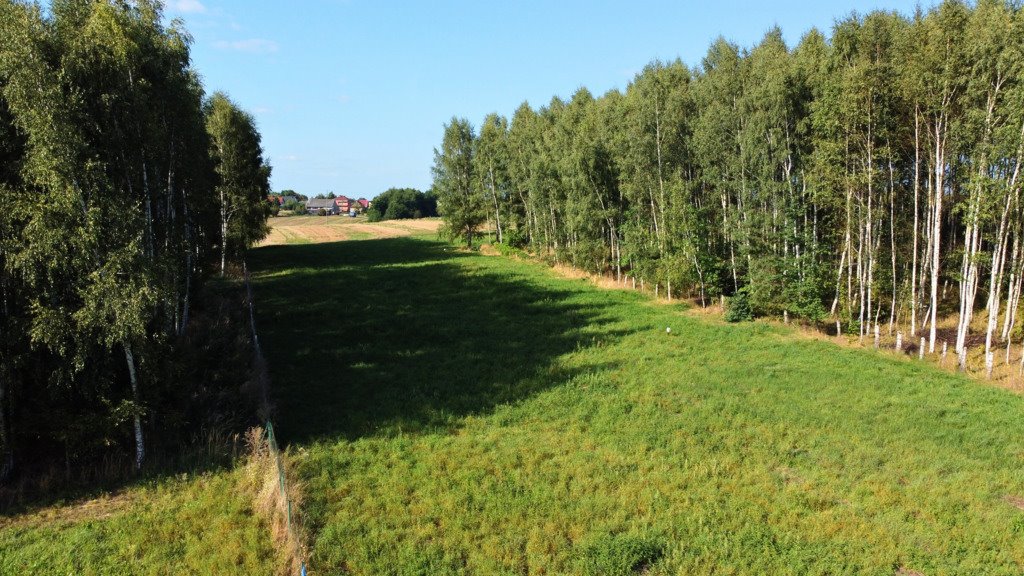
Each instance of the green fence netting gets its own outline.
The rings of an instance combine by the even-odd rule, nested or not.
[[[266,424],[266,439],[271,454],[274,459],[278,475],[279,487],[282,499],[285,504],[285,511],[287,528],[289,539],[296,547],[295,553],[296,557],[300,559],[301,565],[301,576],[306,576],[306,565],[302,555],[299,536],[296,531],[295,525],[293,521],[292,510],[292,504],[288,494],[286,476],[274,430],[272,423],[269,420]]]

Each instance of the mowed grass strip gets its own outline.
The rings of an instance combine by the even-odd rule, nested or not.
[[[278,403],[281,435],[290,440],[306,492],[304,515],[312,538],[311,563],[317,574],[1020,574],[1024,568],[1024,473],[1024,401],[1015,394],[969,381],[908,359],[799,338],[786,328],[759,323],[730,325],[696,317],[633,292],[595,289],[588,281],[565,279],[534,263],[465,253],[423,237],[261,248],[253,255],[260,324]]]

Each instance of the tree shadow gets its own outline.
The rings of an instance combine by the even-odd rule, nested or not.
[[[607,321],[600,307],[572,301],[576,291],[541,287],[510,269],[484,269],[475,263],[456,262],[468,255],[440,242],[401,238],[260,248],[251,256],[260,335],[270,368],[277,417],[282,435],[291,442],[340,437],[351,439],[367,436],[447,430],[457,427],[464,416],[490,412],[495,406],[517,402],[569,379],[572,375],[556,358],[581,346],[595,325]],[[618,337],[613,331],[601,330],[603,339]]]

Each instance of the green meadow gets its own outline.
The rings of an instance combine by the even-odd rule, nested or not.
[[[252,254],[259,326],[271,371],[279,434],[288,444],[306,494],[302,514],[314,574],[738,574],[1020,574],[1024,567],[1024,401],[1018,395],[952,375],[910,359],[802,338],[785,327],[762,323],[727,325],[635,292],[599,289],[586,280],[566,280],[538,263],[454,250],[450,245],[422,237],[263,247]]]
[[[95,498],[49,506],[10,518],[0,518],[0,575],[151,576],[176,574],[227,575],[274,574],[287,563],[286,555],[273,547],[268,520],[253,510],[253,491],[259,488],[243,467],[147,480]]]
[[[539,263],[458,250],[428,237],[263,247],[252,254],[259,326],[271,370],[278,433],[287,443],[305,497],[301,511],[312,574],[579,574],[583,575],[680,574],[1020,574],[1024,568],[1024,402],[1018,395],[946,373],[912,359],[806,339],[787,328],[767,323],[725,324],[635,292],[599,289],[588,281],[562,278]],[[144,480],[109,494],[0,519],[0,574],[272,574],[288,561],[272,543],[267,519],[252,504],[260,482],[238,466]]]

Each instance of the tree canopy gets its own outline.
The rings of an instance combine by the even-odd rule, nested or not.
[[[144,430],[166,430],[189,420],[181,406],[201,394],[168,360],[183,350],[196,293],[215,265],[217,252],[237,256],[265,230],[268,167],[259,156],[259,136],[250,118],[218,93],[206,105],[199,77],[190,66],[190,37],[177,20],[165,25],[159,1],[55,0],[47,11],[38,5],[7,0],[0,5],[0,216],[0,481],[12,470],[16,454],[60,452],[68,466],[121,446],[132,446],[140,466],[147,446]],[[226,235],[218,228],[226,213],[231,216]]]
[[[432,191],[424,192],[411,188],[390,188],[373,199],[370,207],[367,211],[367,216],[370,221],[419,218],[437,216],[437,201]]]
[[[434,179],[447,232],[469,240],[486,220],[503,242],[524,246],[556,261],[639,283],[668,296],[691,296],[702,302],[740,292],[752,315],[794,316],[836,324],[863,337],[878,328],[925,334],[934,352],[939,309],[956,309],[960,324],[951,345],[963,356],[977,303],[986,302],[986,356],[991,366],[994,340],[1006,340],[1014,333],[1024,271],[1024,215],[1018,178],[1024,141],[1023,12],[1018,4],[1001,0],[980,0],[976,5],[950,0],[909,17],[883,10],[839,19],[829,35],[810,29],[795,46],[787,46],[779,29],[771,29],[757,45],[746,49],[718,38],[697,67],[653,61],[624,89],[596,97],[585,89],[535,108],[525,103],[509,119],[493,114],[485,118],[477,135],[467,120],[452,119],[435,154]]]

